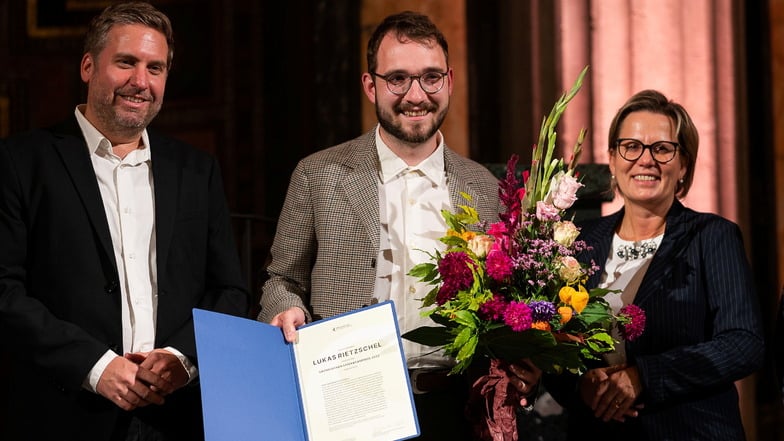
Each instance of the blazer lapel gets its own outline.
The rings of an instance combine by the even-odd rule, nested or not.
[[[150,142],[154,192],[155,198],[155,224],[156,246],[156,257],[158,269],[165,268],[174,228],[177,197],[179,193],[179,176],[180,170],[175,160],[170,157],[166,138],[159,137],[148,131]]]
[[[475,208],[478,212],[481,220],[491,222],[497,220],[498,213],[497,212],[498,208],[497,204],[489,204],[487,195],[477,191],[475,183],[476,177],[469,169],[461,167],[456,153],[445,146],[444,149],[444,161],[447,178],[447,183],[452,207],[452,211],[459,211],[459,205],[467,205]],[[466,200],[462,193],[468,194],[471,198],[471,201]]]
[[[676,200],[667,215],[667,224],[664,237],[647,270],[633,303],[642,304],[661,289],[662,284],[668,279],[674,265],[678,265],[678,260],[688,247],[688,243],[694,238],[693,227],[691,222],[684,221],[685,210],[681,203]]]
[[[55,149],[60,156],[67,170],[78,193],[83,206],[100,242],[102,248],[112,263],[114,273],[117,273],[116,265],[111,237],[105,210],[88,149],[80,130],[75,121],[58,128],[55,132],[57,139],[55,143]]]
[[[378,249],[380,232],[378,188],[378,160],[375,147],[375,131],[371,131],[359,139],[356,145],[355,155],[347,158],[346,165],[352,169],[342,180],[341,185],[346,194],[348,202],[354,211],[361,220],[371,241],[372,249]]]
[[[580,235],[577,240],[583,240],[591,246],[591,250],[586,252],[587,260],[592,260],[603,269],[610,253],[614,229],[623,214],[623,207],[621,210],[607,217],[585,223],[580,225]],[[598,270],[590,277],[586,283],[587,288],[597,287],[601,278],[602,270]]]

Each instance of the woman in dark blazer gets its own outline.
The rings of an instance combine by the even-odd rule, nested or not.
[[[738,226],[717,215],[695,212],[680,203],[692,184],[698,147],[698,133],[685,109],[656,91],[646,90],[632,96],[616,115],[609,131],[609,164],[614,187],[625,203],[619,212],[581,224],[581,237],[592,248],[580,257],[585,263],[594,262],[599,268],[587,282],[588,289],[599,286],[620,290],[605,297],[615,310],[632,302],[646,312],[646,327],[641,337],[624,343],[581,376],[567,375],[547,377],[544,382],[552,395],[568,410],[569,439],[636,440],[744,440],[745,436],[734,382],[755,372],[763,363],[764,343],[757,298]]]

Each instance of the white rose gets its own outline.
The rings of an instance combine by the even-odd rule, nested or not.
[[[583,275],[583,269],[579,262],[573,256],[566,256],[561,259],[559,270],[559,276],[568,284],[576,283]]]
[[[578,228],[570,221],[562,221],[560,222],[556,222],[553,227],[553,239],[558,243],[566,247],[570,247],[574,242],[580,233]]]

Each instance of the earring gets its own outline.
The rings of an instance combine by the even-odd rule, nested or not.
[[[616,179],[614,175],[611,175],[611,180],[615,180]]]
[[[678,183],[682,185],[684,183],[684,179],[682,178],[681,179],[680,178],[678,182],[680,182]]]

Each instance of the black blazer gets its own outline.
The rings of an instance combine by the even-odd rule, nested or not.
[[[644,391],[640,400],[646,405],[638,418],[629,418],[626,423],[603,423],[594,417],[576,394],[576,377],[569,375],[545,378],[545,384],[552,394],[568,411],[570,439],[584,439],[593,435],[602,440],[743,440],[744,435],[734,381],[752,374],[762,366],[764,358],[763,332],[758,303],[739,228],[733,223],[716,215],[696,212],[675,201],[668,214],[665,235],[644,277],[634,302],[646,311],[647,322],[645,331],[639,339],[626,343],[627,359],[639,369]],[[624,215],[622,209],[615,214],[581,223],[581,239],[593,248],[578,258],[584,262],[593,261],[603,269],[609,255],[614,230]],[[599,270],[587,283],[588,288],[596,287],[602,274]]]
[[[0,146],[0,343],[10,360],[10,377],[0,400],[9,419],[0,430],[0,439],[55,439],[104,440],[129,416],[105,399],[80,387],[92,365],[109,349],[122,352],[121,306],[117,271],[107,220],[86,144],[75,118],[56,128],[29,132],[7,139]],[[154,184],[158,290],[156,347],[174,346],[195,362],[196,356],[191,309],[197,307],[245,316],[248,310],[248,294],[243,282],[218,165],[212,156],[149,130]],[[197,384],[192,384],[169,397],[165,406],[148,406],[137,413],[144,418],[161,419],[160,424],[180,423],[179,433],[188,433],[188,425],[197,426],[196,434],[201,432]],[[191,408],[186,410],[176,403],[181,399]]]

